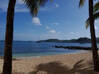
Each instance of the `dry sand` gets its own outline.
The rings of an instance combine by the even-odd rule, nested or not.
[[[73,54],[57,55],[47,56],[37,57],[33,58],[35,57],[21,58],[17,58],[17,60],[13,60],[13,74],[99,74],[99,73],[94,72],[92,68],[94,67],[92,67],[92,63],[91,58],[92,60],[91,52],[87,52],[85,53],[79,53]],[[2,70],[3,59],[0,59],[0,73]]]

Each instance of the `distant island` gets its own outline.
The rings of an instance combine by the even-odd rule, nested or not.
[[[37,43],[48,42],[61,43],[91,43],[91,39],[86,37],[81,37],[77,39],[64,40],[54,39],[41,40],[35,41],[27,41],[15,40],[12,42],[36,42]],[[97,37],[97,43],[99,43],[99,37]],[[4,42],[4,40],[0,40],[0,42]]]
[[[36,43],[47,42],[51,42],[64,43],[90,43],[91,41],[91,39],[86,37],[81,37],[77,39],[64,40],[54,39],[41,40],[35,42],[38,42]],[[99,38],[97,38],[97,43],[99,43]]]

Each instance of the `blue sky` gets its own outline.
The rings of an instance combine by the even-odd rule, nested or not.
[[[53,38],[62,39],[70,39],[82,37],[90,37],[90,32],[88,28],[86,31],[85,24],[85,20],[87,19],[88,15],[88,4],[87,0],[86,1],[85,6],[81,8],[77,7],[79,6],[79,0],[53,0],[53,2],[47,2],[45,6],[40,8],[39,12],[37,17],[32,17],[30,13],[29,14],[29,9],[25,6],[22,0],[17,0],[15,11],[14,24],[14,40],[23,40],[28,41],[28,40],[32,41],[48,39]],[[6,18],[6,13],[8,4],[8,0],[1,0],[0,3],[0,40],[4,40],[5,34]],[[98,26],[99,20],[96,20],[95,22],[96,36],[99,37],[99,24]]]

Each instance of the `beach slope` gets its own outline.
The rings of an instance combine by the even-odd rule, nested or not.
[[[92,60],[92,56],[90,50],[89,52],[83,53],[70,54],[58,55],[45,56],[39,57],[32,57],[16,58],[18,59],[13,60],[13,74],[99,74],[98,72],[94,72],[93,69]],[[3,59],[0,59],[0,72],[2,71],[3,61]]]

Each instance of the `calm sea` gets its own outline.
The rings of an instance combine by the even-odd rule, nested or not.
[[[35,56],[39,56],[54,55],[61,54],[74,53],[81,52],[81,50],[70,50],[61,48],[57,48],[53,47],[56,45],[69,46],[82,46],[87,47],[85,46],[90,46],[90,44],[88,43],[83,44],[77,43],[49,43],[45,42],[41,43],[32,42],[28,41],[30,42],[26,41],[14,41],[13,44],[13,56],[16,57],[26,57]],[[4,42],[0,42],[0,56],[3,56],[4,48]]]

